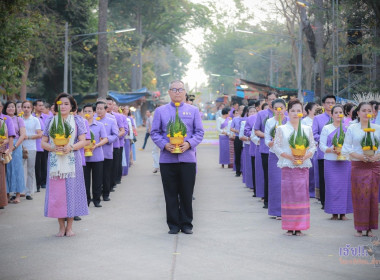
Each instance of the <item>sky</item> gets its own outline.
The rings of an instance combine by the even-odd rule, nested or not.
[[[200,65],[200,59],[196,49],[196,47],[200,46],[203,42],[203,34],[202,29],[194,29],[184,35],[184,46],[189,52],[191,56],[191,60],[187,67],[188,67],[188,71],[187,71],[183,81],[189,85],[189,89],[193,89],[203,83],[207,83],[208,77],[205,73],[203,69]],[[258,23],[265,19],[269,15],[269,11],[276,0],[243,0],[247,8],[254,12],[254,17],[253,22]],[[211,1],[216,3],[219,7],[227,7],[232,10],[232,9],[236,9],[233,0],[191,0],[191,2],[204,4],[207,5],[207,3]]]

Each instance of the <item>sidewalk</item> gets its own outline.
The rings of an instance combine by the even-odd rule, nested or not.
[[[43,217],[44,191],[35,194],[33,202],[22,199],[22,203],[8,206],[0,212],[0,280],[29,279],[43,280],[76,279],[159,279],[187,279],[191,280],[216,279],[345,279],[378,279],[380,268],[375,268],[371,265],[340,264],[339,248],[345,248],[347,243],[352,247],[370,244],[370,238],[354,238],[352,214],[348,215],[349,221],[332,221],[321,209],[317,200],[311,199],[311,228],[304,237],[286,236],[281,228],[281,222],[270,218],[258,198],[253,198],[251,193],[241,182],[241,178],[235,178],[231,169],[222,169],[218,164],[218,146],[200,145],[197,150],[198,162],[194,207],[194,235],[169,235],[165,219],[165,206],[160,174],[153,174],[151,153],[152,142],[149,137],[146,151],[137,151],[137,161],[132,167],[128,175],[111,195],[111,202],[102,202],[103,208],[95,208],[91,203],[89,216],[82,217],[82,221],[74,222],[75,237],[53,237],[58,229],[57,220]],[[141,148],[144,133],[140,131],[136,148]],[[351,255],[341,259],[350,260],[356,259]],[[374,231],[374,235],[380,236],[380,231]]]

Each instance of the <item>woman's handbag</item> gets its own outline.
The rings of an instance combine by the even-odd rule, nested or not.
[[[22,155],[23,159],[28,159],[28,150],[24,149],[22,151]]]

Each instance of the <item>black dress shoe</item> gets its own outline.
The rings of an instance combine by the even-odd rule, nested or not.
[[[241,174],[236,174],[235,177],[240,177]]]
[[[263,208],[266,209],[268,209],[268,205],[266,204],[264,204]]]
[[[44,185],[42,185],[41,188],[45,189],[46,188],[46,184]]]
[[[183,233],[188,234],[193,234],[193,231],[192,230],[188,228],[185,228],[181,230]]]
[[[74,221],[78,221],[83,220],[78,216],[74,216]]]
[[[179,230],[177,229],[170,229],[168,233],[169,234],[178,234]]]
[[[116,191],[112,188],[111,190],[110,188],[110,192],[114,192]]]
[[[26,200],[33,200],[33,198],[29,195],[27,195],[26,198]]]
[[[110,198],[108,197],[103,197],[103,201],[110,201]]]
[[[121,184],[121,181],[117,181],[119,182],[116,182],[116,184]]]
[[[102,207],[102,205],[98,202],[94,202],[94,206],[97,207]]]

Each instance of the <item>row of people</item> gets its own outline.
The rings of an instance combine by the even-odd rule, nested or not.
[[[224,165],[234,163],[234,168],[237,176],[243,175],[243,183],[254,190],[254,196],[262,197],[264,204],[263,208],[268,208],[268,214],[282,220],[284,230],[289,217],[295,221],[294,217],[288,215],[290,210],[283,207],[284,201],[289,193],[287,189],[287,168],[298,168],[299,174],[295,174],[295,170],[289,174],[294,175],[293,180],[299,180],[300,185],[299,192],[304,186],[303,179],[307,178],[308,197],[318,196],[326,213],[332,214],[331,220],[347,220],[346,214],[354,212],[355,224],[359,236],[364,229],[371,236],[371,229],[377,229],[377,221],[373,217],[374,209],[378,205],[370,202],[379,200],[379,174],[373,171],[379,162],[380,157],[377,151],[375,155],[366,159],[372,162],[368,168],[372,182],[369,187],[373,193],[364,199],[355,188],[354,183],[350,179],[359,167],[354,161],[360,159],[365,160],[360,143],[355,143],[349,140],[345,140],[345,146],[346,160],[337,160],[341,150],[335,149],[332,143],[335,133],[339,137],[341,121],[347,139],[354,136],[349,133],[348,128],[361,130],[356,132],[355,137],[364,137],[362,128],[367,127],[368,117],[364,114],[370,112],[372,119],[372,125],[375,130],[374,137],[380,139],[379,125],[374,124],[378,107],[377,102],[363,103],[356,107],[351,104],[341,105],[336,105],[336,98],[332,95],[325,96],[321,102],[325,112],[314,117],[318,105],[314,103],[306,104],[305,109],[299,101],[291,101],[287,105],[283,99],[278,99],[276,93],[270,92],[267,97],[268,109],[261,110],[259,101],[249,107],[241,106],[234,110],[235,117],[231,118],[231,111],[227,108],[222,109],[222,116],[217,121],[217,126],[220,136],[220,164]],[[310,144],[307,155],[311,154],[311,158],[305,157],[301,165],[292,164],[288,147],[289,133],[293,133],[298,125],[295,118],[291,118],[292,107],[297,108],[298,119],[306,135],[312,134],[309,140]],[[292,233],[303,235],[300,231],[309,228],[301,223],[292,227]],[[230,158],[232,140],[234,144],[234,162]],[[286,136],[277,137],[278,127]],[[359,197],[366,202],[365,206],[359,206]],[[304,208],[306,216],[298,215],[307,221],[308,210]],[[299,203],[306,202],[305,198],[299,197]],[[356,192],[351,195],[351,188]],[[308,174],[302,176],[306,169]],[[298,191],[292,195],[299,195]]]

